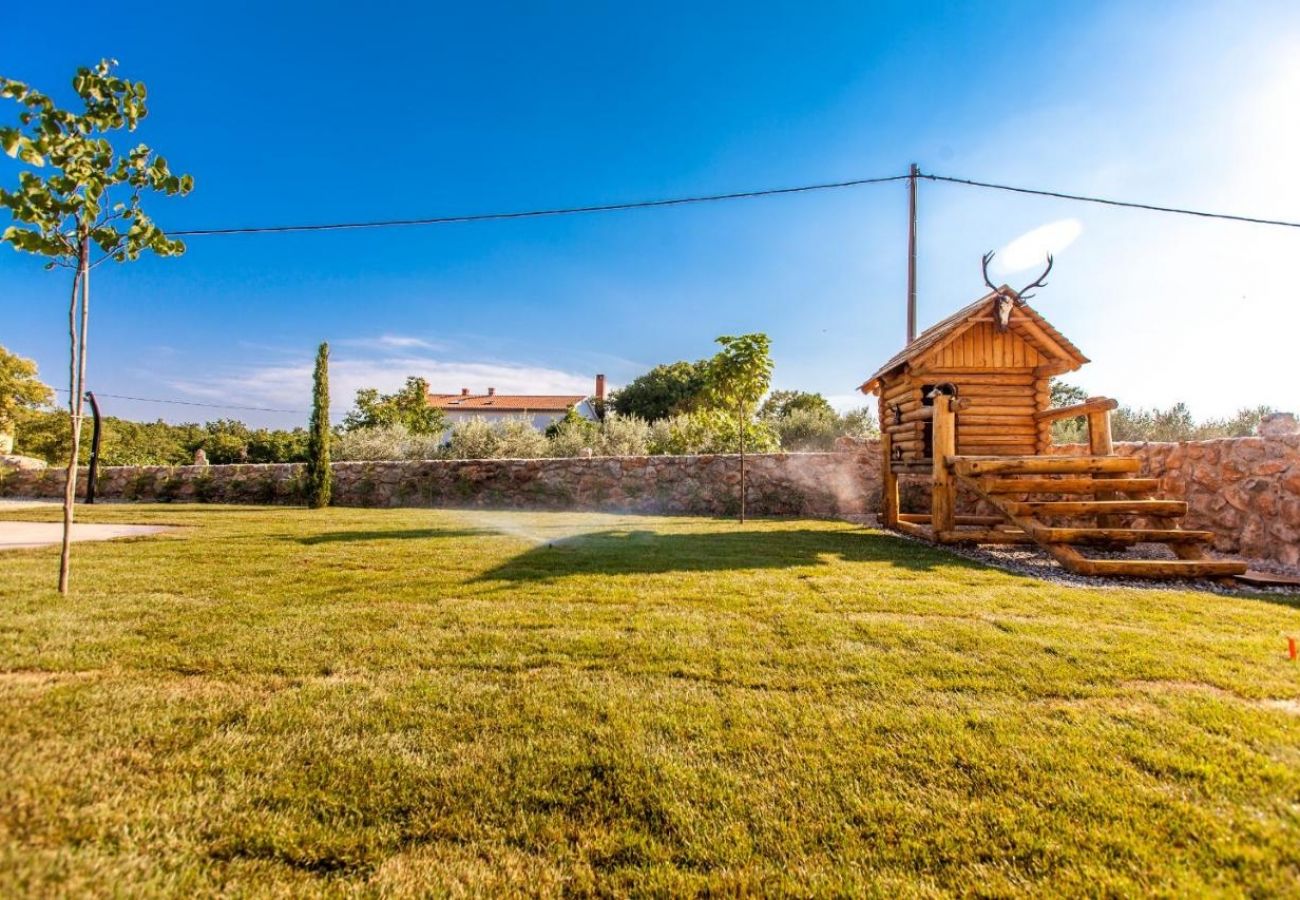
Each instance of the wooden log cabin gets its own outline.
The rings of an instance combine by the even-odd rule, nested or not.
[[[1090,360],[1011,288],[1003,285],[923,332],[861,385],[862,392],[879,396],[883,483],[882,524],[939,543],[1038,543],[1066,569],[1083,574],[1159,577],[1225,577],[1245,573],[1245,563],[1208,558],[1204,548],[1213,536],[1208,532],[1182,530],[1175,521],[1186,513],[1186,503],[1157,498],[1157,480],[1137,477],[1138,460],[1113,456],[1109,413],[1118,404],[1100,396],[1070,407],[1051,408],[1050,378],[1078,370]],[[1088,424],[1088,454],[1068,457],[1051,451],[1054,421],[1083,416]],[[931,509],[929,514],[899,510],[899,475],[928,475],[931,481]],[[1176,559],[1097,558],[1085,555],[1089,547],[1111,550],[1147,543],[1167,544]],[[985,501],[997,515],[964,515],[957,512],[958,487]]]

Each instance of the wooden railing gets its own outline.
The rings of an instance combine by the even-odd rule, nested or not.
[[[932,532],[936,535],[953,530],[955,523],[956,484],[950,466],[950,458],[957,456],[957,413],[966,402],[938,393],[933,399],[932,414],[932,488],[930,521]],[[1095,397],[1073,406],[1042,410],[1034,414],[1035,421],[1048,422],[1085,415],[1088,424],[1090,456],[1111,456],[1113,452],[1110,424],[1110,411],[1118,407],[1117,401],[1107,398]]]
[[[1035,420],[1041,422],[1052,422],[1062,419],[1086,416],[1089,435],[1089,447],[1090,455],[1112,455],[1113,451],[1110,422],[1110,411],[1116,409],[1118,405],[1117,400],[1101,397],[1092,397],[1082,403],[1070,406],[1041,410],[1034,414]]]
[[[918,420],[931,419],[931,456],[932,490],[930,523],[933,535],[953,530],[956,520],[955,510],[956,484],[949,463],[951,457],[957,456],[957,413],[968,406],[969,401],[937,393],[933,397],[933,405],[905,414],[902,423],[882,429],[882,447],[885,463],[883,473],[882,521],[891,528],[899,523],[897,476],[893,470],[891,449],[896,433],[901,434],[902,426]],[[1033,415],[1036,422],[1049,422],[1082,416],[1087,418],[1089,454],[1095,456],[1113,456],[1110,414],[1118,405],[1116,400],[1102,397],[1093,397],[1080,404],[1038,411]]]

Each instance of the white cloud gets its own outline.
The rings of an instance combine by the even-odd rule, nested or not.
[[[1010,241],[999,250],[990,271],[1006,274],[1018,272],[1026,269],[1043,266],[1047,255],[1057,256],[1077,239],[1083,230],[1083,224],[1075,217],[1052,222],[1033,229]]]
[[[335,342],[337,345],[380,350],[445,350],[449,345],[439,342],[434,342],[415,336],[388,334],[384,334],[376,337],[343,339]]]

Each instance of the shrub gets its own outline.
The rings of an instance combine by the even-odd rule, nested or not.
[[[641,417],[619,415],[611,412],[607,414],[599,429],[599,454],[607,456],[633,456],[647,454],[651,426]]]
[[[688,414],[675,416],[652,423],[649,429],[648,449],[651,454],[675,454],[730,453],[737,452],[739,447],[739,431],[734,417],[720,410],[703,410]],[[747,452],[771,452],[780,448],[776,432],[766,420],[747,422],[745,440]]]
[[[493,422],[475,418],[457,422],[453,427],[446,455],[452,458],[466,459],[511,458],[535,458],[547,455],[550,448],[545,435],[534,426],[529,418],[521,416],[506,418]]]
[[[840,416],[841,435],[856,438],[880,438],[880,427],[875,414],[869,407],[864,406],[847,412]]]
[[[448,457],[460,459],[482,459],[497,456],[498,439],[492,424],[483,419],[471,418],[456,422],[453,426],[447,450]]]
[[[547,436],[549,443],[548,455],[556,457],[572,457],[580,455],[585,448],[599,455],[604,455],[600,446],[602,439],[602,428],[595,423],[579,417],[567,418],[547,428]]]
[[[379,460],[434,459],[443,455],[440,435],[413,434],[400,424],[355,429],[339,434],[333,449],[334,457],[341,460]]]
[[[766,418],[778,436],[781,448],[788,451],[830,451],[839,437],[869,438],[879,436],[879,428],[873,413],[866,407],[840,415],[827,405],[789,405],[778,415]]]
[[[549,448],[545,435],[534,426],[529,418],[521,416],[502,419],[494,424],[494,429],[497,439],[497,456],[501,458],[521,459],[547,456]]]
[[[833,411],[811,408],[793,408],[783,415],[770,421],[777,434],[781,449],[791,451],[825,451],[833,448],[834,442],[841,432],[839,418]]]
[[[622,416],[610,411],[602,422],[597,423],[573,414],[547,428],[549,444],[549,455],[556,457],[572,457],[581,455],[584,450],[589,450],[596,456],[633,456],[646,454],[651,425],[637,416]]]

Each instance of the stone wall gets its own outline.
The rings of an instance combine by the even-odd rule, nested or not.
[[[345,506],[420,506],[598,510],[698,514],[729,514],[738,509],[739,457],[734,455],[702,455],[508,460],[459,460],[334,463],[334,504]],[[868,513],[880,505],[879,445],[869,444],[850,452],[747,455],[747,507],[753,514],[826,516]],[[101,469],[96,494],[106,500],[248,503],[301,503],[301,466],[286,464],[259,465],[112,467]],[[41,471],[14,471],[0,477],[0,496],[62,497],[64,471],[52,468]]]
[[[1215,532],[1215,549],[1249,558],[1270,560],[1290,565],[1300,565],[1300,434],[1171,443],[1117,443],[1115,453],[1141,459],[1143,474],[1160,479],[1162,495],[1188,502],[1188,515],[1181,521],[1184,527]]]
[[[695,514],[728,514],[736,511],[740,461],[733,455],[400,462],[347,462],[335,464],[335,504],[349,506],[419,506],[598,510]],[[1144,474],[1161,479],[1162,494],[1189,503],[1185,527],[1213,531],[1217,550],[1300,566],[1300,435],[1174,443],[1116,443],[1116,453],[1141,459]],[[852,515],[878,511],[880,496],[879,445],[864,441],[840,453],[766,454],[749,456],[748,507],[756,515]],[[129,467],[101,469],[99,494],[103,499],[245,503],[300,503],[300,465],[235,465],[231,466]],[[0,496],[57,498],[62,495],[63,471],[51,468],[41,471],[0,471]],[[924,511],[929,505],[926,479],[907,479],[918,483],[905,487],[905,510]],[[1059,447],[1055,452],[1079,454],[1082,447]]]

